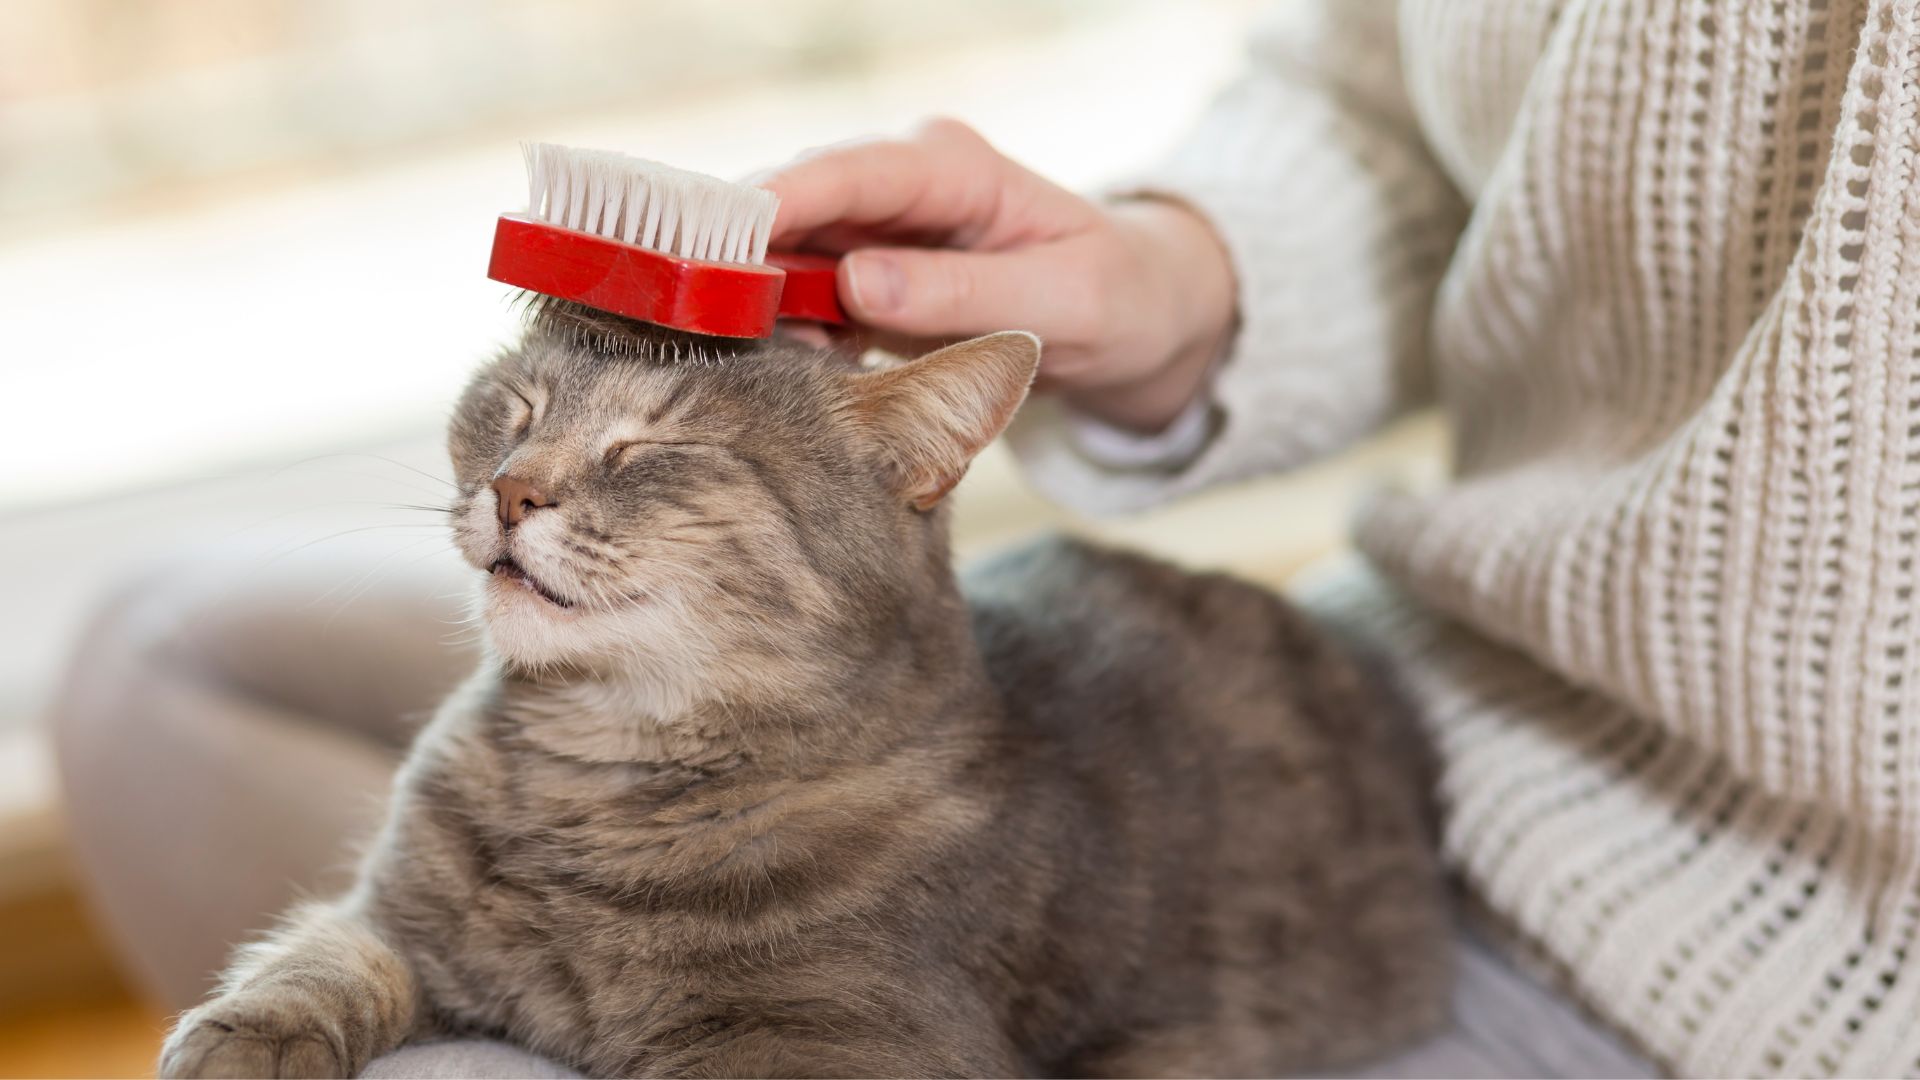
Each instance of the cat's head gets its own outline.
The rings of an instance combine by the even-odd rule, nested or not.
[[[949,576],[940,501],[977,453],[1004,427],[1027,392],[1038,362],[1039,341],[1015,331],[958,343],[897,367],[865,371],[837,354],[789,343],[735,345],[716,359],[712,342],[576,315],[537,319],[521,342],[475,375],[456,408],[448,439],[458,488],[453,520],[457,546],[470,565],[487,574],[479,604],[493,646],[508,665],[522,669],[617,669],[634,674],[661,713],[686,708],[710,692],[771,680],[805,679],[825,648],[863,648],[861,637],[904,625]]]

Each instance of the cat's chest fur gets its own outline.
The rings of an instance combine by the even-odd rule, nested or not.
[[[909,745],[869,762],[802,778],[759,776],[735,762],[707,769],[557,758],[494,717],[453,718],[427,741],[405,778],[391,859],[405,860],[381,895],[396,925],[412,929],[424,989],[451,1028],[500,1034],[602,1073],[645,1071],[648,1061],[690,1042],[724,1036],[733,1016],[763,1011],[769,986],[794,999],[842,992],[844,982],[886,976],[895,961],[872,932],[928,885],[915,866],[946,837],[971,832],[986,813],[975,797],[949,782],[945,749]]]

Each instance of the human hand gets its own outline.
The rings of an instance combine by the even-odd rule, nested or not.
[[[973,130],[955,120],[931,120],[906,138],[859,141],[813,151],[757,180],[782,200],[772,231],[772,247],[845,253],[838,279],[840,301],[873,342],[913,356],[941,341],[1008,329],[1032,330],[1046,343],[1037,390],[1056,392],[1081,410],[1136,431],[1160,431],[1193,398],[1232,328],[1235,289],[1227,256],[1209,225],[1190,209],[1158,199],[1099,204],[1059,187],[1002,155]]]

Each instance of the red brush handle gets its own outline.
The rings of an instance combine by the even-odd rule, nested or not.
[[[768,254],[767,265],[785,269],[787,276],[779,304],[779,317],[842,325],[849,320],[837,297],[837,276],[838,258],[813,254],[776,252]]]
[[[676,257],[594,234],[563,228],[511,213],[499,217],[487,276],[495,280],[605,311],[693,333],[716,336],[754,338],[771,336],[777,316],[840,323],[847,321],[834,292],[834,259],[799,255],[774,256],[765,267]]]

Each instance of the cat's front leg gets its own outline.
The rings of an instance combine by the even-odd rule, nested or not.
[[[184,1015],[164,1044],[158,1070],[159,1077],[353,1077],[374,1057],[398,1047],[413,1027],[416,1010],[415,978],[405,959],[383,941],[363,919],[338,905],[317,905],[297,911],[280,931],[242,950],[215,997]]]

